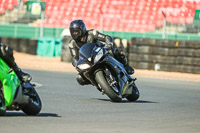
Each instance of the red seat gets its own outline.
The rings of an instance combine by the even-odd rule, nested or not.
[[[7,10],[12,10],[14,6],[16,6],[18,1],[16,0],[1,0],[0,3],[0,14],[6,13],[4,12]]]
[[[103,12],[104,19],[104,30],[128,31],[138,31],[142,32],[149,31],[153,31],[155,28],[155,26],[162,26],[164,17],[163,18],[162,11],[164,11],[166,15],[167,22],[174,23],[192,23],[195,9],[198,7],[200,8],[200,2],[199,2],[193,0],[189,1],[177,0],[179,1],[171,0],[142,0],[144,1],[136,0],[114,0],[116,1],[110,0],[93,1],[87,0],[46,0],[47,4],[47,8],[45,12],[46,16],[50,17],[50,19],[54,19],[61,22],[60,24],[56,23],[56,25],[63,27],[63,25],[66,26],[66,22],[68,25],[70,21],[76,19],[82,19],[86,22],[87,28],[100,28],[100,19]]]
[[[0,14],[1,14],[5,13],[5,9],[0,7]]]

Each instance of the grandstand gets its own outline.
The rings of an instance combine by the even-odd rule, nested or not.
[[[0,0],[0,14],[4,14],[6,10],[12,10],[14,6],[18,5],[17,4],[17,0]]]
[[[192,0],[45,0],[47,5],[45,13],[46,17],[49,17],[45,21],[45,26],[50,27],[59,27],[66,28],[69,24],[69,22],[75,19],[82,19],[85,21],[88,28],[99,29],[103,28],[103,30],[112,31],[120,31],[135,32],[139,32],[154,31],[156,27],[161,27],[163,23],[164,18],[163,14],[164,12],[166,16],[166,20],[168,23],[183,24],[192,24],[195,12],[195,9],[200,9],[200,1]],[[103,27],[101,27],[101,18],[103,18]]]
[[[64,28],[68,27],[71,20],[77,19],[81,19],[85,21],[87,28],[91,29],[95,29],[107,31],[112,31],[135,32],[143,32],[154,31],[162,28],[165,15],[166,21],[168,25],[173,26],[178,24],[179,26],[192,25],[195,12],[195,9],[200,9],[200,0],[41,0],[46,3],[45,18],[44,23],[44,27]],[[19,8],[20,5],[18,0],[0,0],[0,22],[18,23],[22,23],[22,20],[20,18],[24,19],[28,17],[19,16],[20,12],[25,16],[26,7],[24,8],[25,10],[18,10],[17,13],[10,15],[10,18],[8,17],[11,11]],[[27,19],[32,21],[25,22],[32,24],[34,26],[41,26],[41,21],[39,17],[37,20]],[[11,20],[12,18],[18,16],[18,21]],[[22,0],[25,7],[28,0]],[[4,16],[8,16],[7,17],[6,21]]]

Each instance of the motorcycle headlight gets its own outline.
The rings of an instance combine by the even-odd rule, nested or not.
[[[77,66],[80,70],[84,70],[90,68],[90,65],[88,64],[81,64]]]
[[[94,62],[95,63],[99,61],[103,55],[103,49],[99,50],[99,51],[95,57]]]

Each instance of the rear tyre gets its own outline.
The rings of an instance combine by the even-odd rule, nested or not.
[[[33,95],[28,96],[30,97],[29,100],[28,104],[22,106],[21,109],[25,114],[30,115],[37,115],[40,111],[42,107],[42,104],[39,96],[35,90],[34,88],[32,91]]]
[[[136,85],[134,84],[136,83],[133,83],[132,88],[132,94],[131,94],[127,96],[126,95],[127,100],[133,102],[137,100],[139,98],[140,94],[138,89]]]
[[[96,81],[100,87],[109,98],[114,102],[120,102],[122,99],[120,92],[119,94],[115,92],[109,84],[107,80],[106,79],[105,74],[103,70],[99,70],[97,73],[96,71],[95,78]]]

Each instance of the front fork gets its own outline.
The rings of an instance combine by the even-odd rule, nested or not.
[[[116,81],[109,70],[106,68],[104,71],[107,77],[109,77],[110,81],[108,81],[111,87],[112,86],[117,86],[117,82]]]
[[[97,89],[101,92],[102,92],[102,90],[98,85],[96,82],[95,77],[95,73],[99,71],[101,69],[98,69],[94,72],[89,71],[91,72],[83,72],[83,74],[86,79],[90,81],[90,82],[94,87],[95,85]]]

